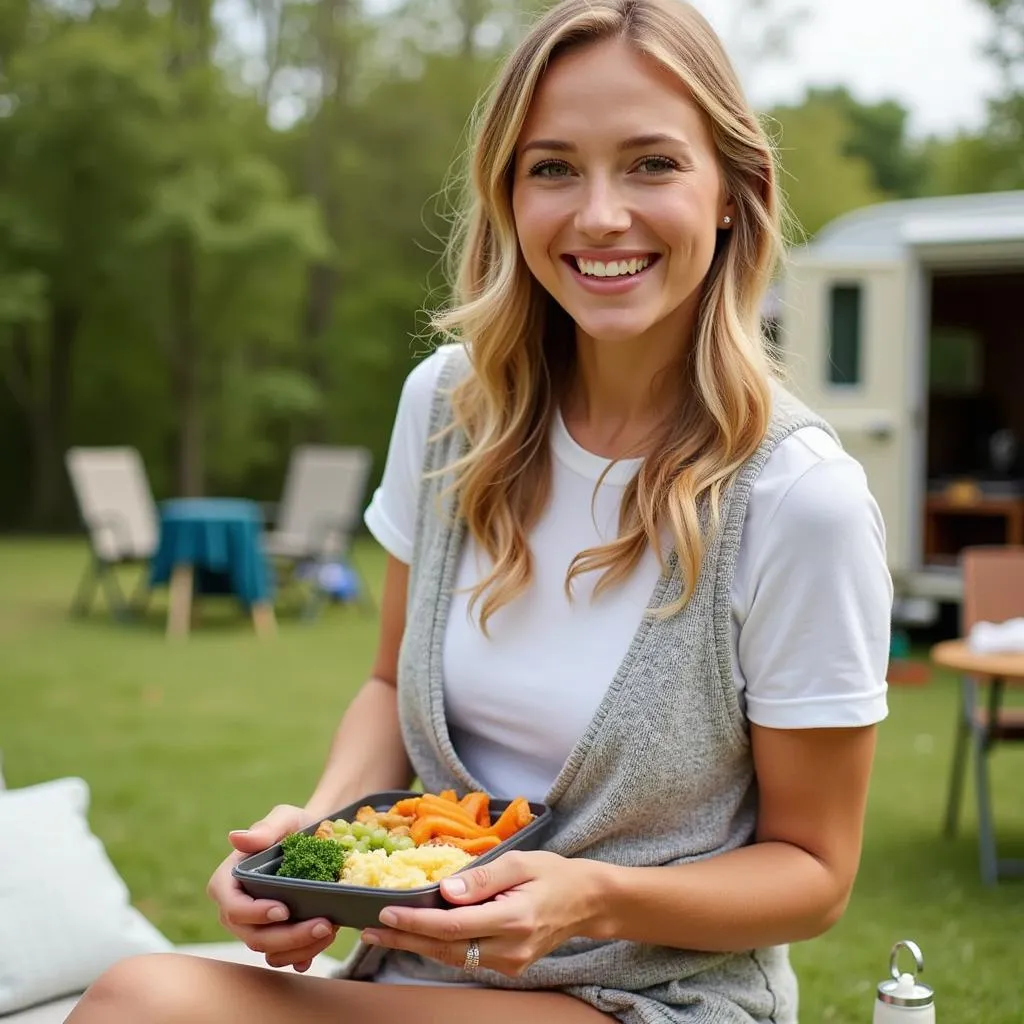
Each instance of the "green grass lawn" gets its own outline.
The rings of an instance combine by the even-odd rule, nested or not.
[[[70,541],[8,540],[0,544],[0,743],[8,785],[20,786],[64,775],[80,775],[92,786],[91,822],[144,912],[174,941],[214,940],[224,936],[203,888],[212,869],[227,851],[225,832],[251,823],[276,802],[302,802],[316,780],[336,721],[367,672],[375,643],[375,617],[352,608],[329,608],[314,625],[284,618],[277,638],[260,641],[230,604],[213,604],[189,640],[169,643],[163,635],[164,594],[156,595],[149,618],[139,626],[118,626],[102,613],[76,622],[65,613],[85,557],[84,545]],[[889,947],[897,938],[913,938],[923,947],[927,966],[924,978],[938,990],[939,1020],[1021,1024],[1021,959],[1024,948],[1024,881],[985,890],[979,881],[970,790],[960,838],[950,843],[939,837],[956,701],[954,681],[937,675],[928,686],[891,689],[891,715],[881,732],[862,869],[850,908],[841,923],[825,937],[793,947],[793,959],[802,983],[802,1021],[860,1024],[870,1019],[874,987],[886,974]],[[1024,752],[1000,751],[994,758],[994,792],[1003,853],[1024,855]],[[370,544],[358,548],[358,559],[374,583],[380,579],[384,557]],[[352,940],[343,933],[338,952]]]

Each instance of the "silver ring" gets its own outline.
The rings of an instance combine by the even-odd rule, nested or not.
[[[478,969],[480,965],[480,950],[477,940],[470,940],[467,949],[463,965],[463,970],[468,973],[472,973]]]

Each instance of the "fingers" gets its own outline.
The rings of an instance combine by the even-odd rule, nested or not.
[[[272,900],[254,899],[247,895],[231,873],[234,866],[245,857],[268,848],[290,833],[300,830],[309,823],[303,809],[290,805],[280,805],[249,828],[229,833],[229,838],[235,849],[214,872],[207,887],[208,894],[219,906],[221,924],[252,950],[265,954],[267,962],[272,967],[294,966],[299,973],[308,970],[313,958],[333,944],[338,927],[321,918],[286,925],[290,910],[283,904]]]
[[[407,951],[453,967],[461,967],[465,964],[469,941],[449,942],[418,934],[385,929],[374,929],[362,932],[361,939],[369,945],[378,945],[393,949]],[[484,959],[484,951],[486,940],[479,939],[481,964]]]
[[[226,899],[220,904],[222,922],[231,929],[242,926],[266,926],[273,923],[280,923],[288,920],[289,914],[288,908],[282,904],[263,899],[253,900],[240,891],[237,897]]]
[[[443,896],[451,902],[461,904],[479,903],[524,883],[535,877],[538,864],[537,856],[514,851],[479,866],[461,871],[442,880],[441,887]]]
[[[381,912],[380,921],[382,926],[398,931],[413,933],[447,943],[465,942],[472,938],[497,935],[509,932],[528,932],[530,923],[519,925],[518,918],[520,914],[516,908],[507,906],[508,900],[499,902],[447,910],[392,907]]]
[[[268,848],[291,832],[298,831],[307,824],[307,816],[301,808],[291,805],[277,805],[263,818],[248,829],[238,830],[229,833],[229,839],[235,848],[214,873],[207,887],[207,894],[219,905],[223,925],[238,936],[238,927],[261,925],[287,920],[290,912],[284,904],[270,900],[255,900],[248,896],[231,874],[232,868],[245,857]]]
[[[328,937],[298,949],[294,949],[279,953],[270,953],[266,955],[266,961],[270,967],[281,967],[293,965],[298,972],[302,973],[311,966],[313,958],[323,952],[331,946],[335,938],[335,934],[333,931]]]
[[[362,933],[361,939],[369,945],[378,945],[391,949],[404,950],[471,973],[479,967],[512,977],[518,977],[544,953],[535,947],[530,935],[523,935],[518,938],[508,935],[448,942],[421,935],[385,929],[376,929]],[[470,951],[472,941],[476,942],[478,958],[471,958]]]
[[[229,840],[236,850],[246,854],[257,853],[277,843],[287,834],[300,830],[309,823],[308,817],[301,808],[291,805],[277,805],[264,818],[256,822],[247,829],[234,830],[228,834]]]
[[[289,915],[288,908],[282,903],[264,899],[253,899],[245,893],[238,882],[231,874],[232,867],[243,855],[236,853],[227,857],[211,878],[206,890],[211,899],[219,905],[222,924],[234,932],[234,925],[254,925],[285,921]]]
[[[270,900],[252,899],[245,894],[231,876],[219,871],[220,877],[211,881],[211,893],[220,905],[220,920],[223,926],[252,950],[266,954],[270,966],[305,965],[304,970],[309,968],[312,958],[331,945],[336,936],[337,927],[328,920],[321,918],[289,924],[279,923],[287,920],[289,911],[284,905]]]
[[[232,930],[251,950],[268,955],[281,960],[272,966],[297,963],[310,959],[329,946],[335,940],[337,927],[324,919],[316,919],[293,924],[253,926],[238,926]]]

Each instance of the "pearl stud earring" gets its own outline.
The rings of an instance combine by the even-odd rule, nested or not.
[[[726,215],[723,219],[723,224],[728,227],[732,224],[732,220],[731,216]]]

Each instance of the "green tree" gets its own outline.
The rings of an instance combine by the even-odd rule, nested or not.
[[[923,146],[923,157],[927,172],[923,191],[930,195],[960,194],[1019,189],[1024,187],[1024,0],[978,0],[992,15],[993,27],[987,51],[1000,73],[1001,86],[999,94],[989,101],[987,124],[978,131],[962,131],[950,138],[931,138]]]
[[[1024,0],[978,0],[992,11],[994,23],[989,50],[1000,71],[1003,91],[990,105],[990,121],[987,137],[991,145],[993,160],[994,188],[1024,188]]]
[[[961,132],[949,139],[932,139],[926,144],[925,155],[927,170],[924,192],[929,195],[955,195],[1016,189],[1023,185],[1020,151],[987,131],[980,133]]]
[[[491,61],[481,58],[470,61],[453,54],[425,56],[418,75],[383,79],[352,112],[351,133],[339,152],[339,182],[344,200],[339,212],[347,230],[340,252],[341,272],[349,285],[338,302],[330,347],[337,401],[329,409],[332,433],[364,442],[383,456],[400,383],[410,366],[410,356],[425,352],[423,308],[443,302],[447,296],[441,258],[458,195],[458,177],[467,140],[466,125],[476,96],[493,69]]]
[[[221,484],[237,484],[251,466],[268,459],[261,431],[265,419],[287,413],[306,416],[320,409],[320,390],[290,358],[296,343],[295,325],[301,306],[302,284],[308,262],[329,249],[314,205],[307,199],[290,197],[285,176],[264,158],[245,149],[211,110],[202,140],[194,138],[186,160],[159,183],[151,209],[138,223],[136,238],[143,265],[153,268],[167,283],[162,291],[151,280],[150,328],[167,360],[177,407],[178,466],[175,489],[184,494],[204,493],[209,468]]]
[[[842,114],[848,123],[847,137],[843,149],[848,156],[864,160],[871,169],[874,187],[880,192],[892,198],[910,198],[921,193],[926,173],[925,154],[921,145],[910,138],[908,132],[909,111],[897,101],[889,100],[867,104],[857,100],[844,85],[830,88],[810,88],[805,102],[810,105],[831,105]]]
[[[157,168],[150,125],[169,101],[155,49],[144,41],[130,39],[100,23],[69,23],[45,14],[36,18],[32,44],[12,53],[0,66],[0,93],[10,113],[0,121],[0,220],[7,229],[0,232],[0,356],[6,381],[25,418],[31,454],[30,514],[37,523],[54,523],[63,497],[63,453],[69,441],[69,416],[74,399],[72,370],[81,329],[99,297],[120,291],[118,268],[135,218],[145,206],[148,186]]]
[[[886,197],[876,184],[873,166],[862,156],[850,154],[850,142],[853,131],[849,118],[839,104],[812,100],[799,106],[780,107],[772,111],[769,127],[775,126],[782,167],[781,182],[796,222],[791,231],[795,241],[812,235],[832,219],[851,210],[881,201]]]

